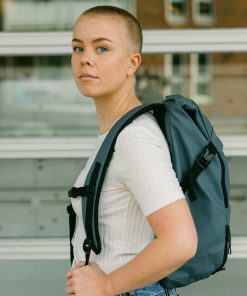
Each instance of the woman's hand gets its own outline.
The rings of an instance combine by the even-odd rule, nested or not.
[[[92,263],[84,267],[84,262],[79,262],[75,267],[66,274],[67,280],[65,292],[70,295],[79,296],[115,296],[110,292],[110,285],[107,276],[96,264]]]

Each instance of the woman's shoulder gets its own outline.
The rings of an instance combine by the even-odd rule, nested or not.
[[[153,115],[149,113],[145,113],[137,118],[130,124],[126,127],[124,129],[119,135],[118,138],[116,145],[121,143],[126,144],[129,142],[149,141],[155,143],[165,142],[164,141],[164,136],[156,120],[153,116]]]

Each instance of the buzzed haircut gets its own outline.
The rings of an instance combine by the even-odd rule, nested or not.
[[[80,15],[82,16],[92,14],[97,14],[113,16],[117,16],[121,18],[126,24],[129,37],[130,41],[130,45],[129,48],[132,53],[141,53],[142,49],[143,38],[141,25],[135,17],[127,11],[121,8],[113,6],[95,6],[85,11]]]

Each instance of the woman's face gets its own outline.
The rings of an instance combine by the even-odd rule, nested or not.
[[[96,98],[101,97],[110,96],[115,93],[120,91],[126,87],[128,79],[132,78],[135,71],[132,66],[131,56],[128,52],[128,42],[130,42],[128,38],[127,31],[124,21],[119,18],[114,16],[112,17],[105,15],[97,15],[91,14],[89,15],[81,16],[76,24],[73,36],[72,45],[73,51],[71,60],[73,76],[77,86],[83,95]]]

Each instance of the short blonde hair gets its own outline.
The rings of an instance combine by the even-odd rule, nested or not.
[[[112,6],[95,6],[85,11],[80,15],[82,16],[92,14],[96,15],[99,14],[103,15],[116,16],[120,18],[125,22],[130,42],[129,47],[131,53],[141,53],[142,49],[143,38],[141,25],[140,24],[134,16],[124,9]]]

